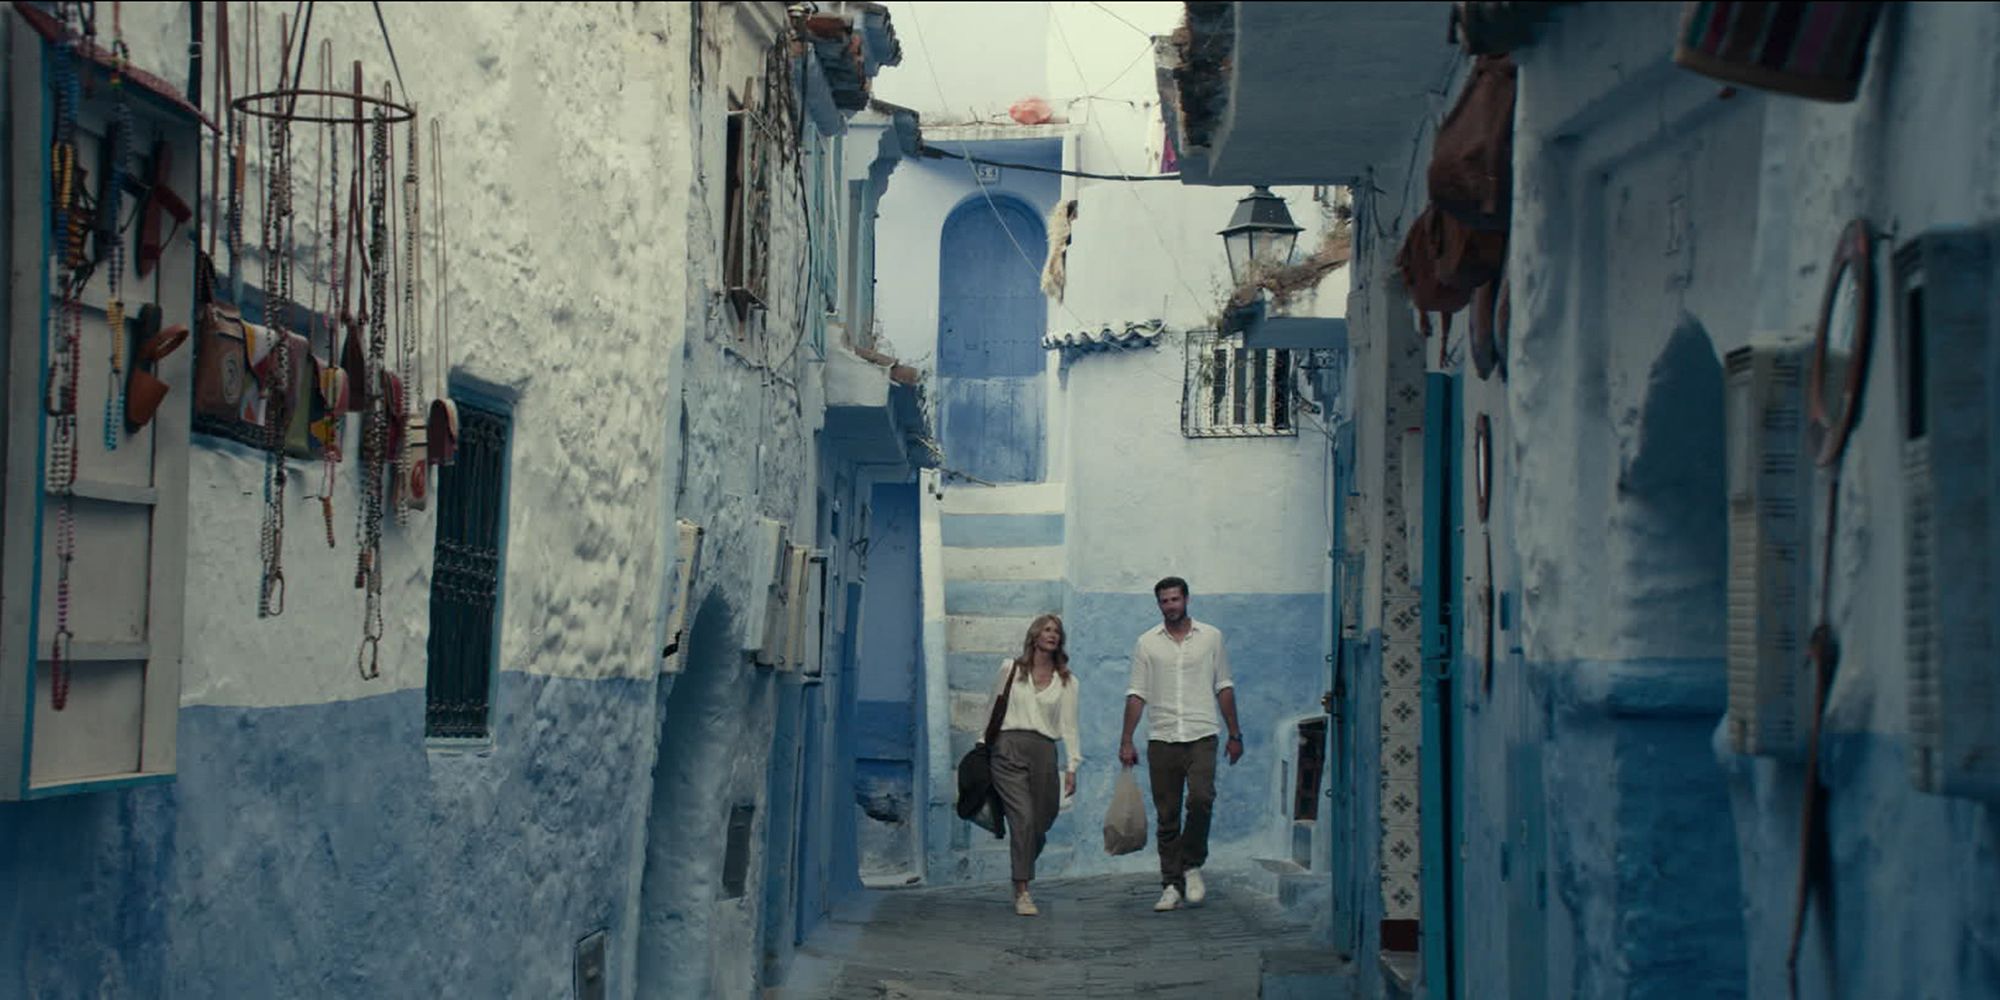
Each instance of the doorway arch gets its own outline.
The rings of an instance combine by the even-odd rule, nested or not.
[[[745,972],[720,967],[717,961],[733,958],[717,951],[714,923],[717,902],[725,898],[727,844],[741,804],[732,796],[732,760],[738,749],[737,730],[741,728],[743,658],[732,638],[737,634],[735,613],[719,592],[712,592],[695,611],[684,656],[685,668],[661,694],[657,756],[646,832],[637,941],[636,996],[711,996],[716,982],[739,977]]]
[[[989,482],[1035,482],[1044,476],[1045,356],[1041,344],[1048,318],[1039,283],[1041,261],[1046,257],[1046,234],[1040,216],[1017,198],[980,194],[963,202],[946,217],[940,239],[938,354],[945,463],[951,468]]]

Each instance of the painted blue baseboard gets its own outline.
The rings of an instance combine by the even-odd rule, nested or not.
[[[961,653],[948,653],[947,672],[950,689],[961,691],[988,691],[996,689],[999,682],[1000,664],[1005,655],[987,652]]]
[[[1046,613],[1061,613],[1064,587],[1060,580],[1023,581],[950,580],[945,583],[945,608],[946,614],[1031,617]]]
[[[944,514],[940,522],[942,544],[947,546],[975,548],[998,547],[1037,547],[1060,545],[1064,539],[1064,516],[1060,514]]]
[[[569,995],[574,942],[599,929],[622,941],[636,819],[650,777],[644,772],[654,686],[650,680],[579,681],[501,673],[493,749],[474,754],[426,752],[423,736],[424,693],[413,690],[327,705],[262,709],[195,706],[180,712],[178,781],[174,785],[0,806],[0,953],[0,997],[160,996]]]

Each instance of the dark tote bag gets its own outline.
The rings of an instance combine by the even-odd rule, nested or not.
[[[959,792],[956,807],[959,816],[990,832],[997,838],[1005,837],[1004,810],[991,774],[991,748],[996,741],[1004,718],[1018,667],[1009,673],[1008,682],[997,697],[991,712],[982,743],[975,745],[958,763]]]

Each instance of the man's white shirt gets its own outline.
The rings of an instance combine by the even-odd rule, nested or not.
[[[1147,705],[1148,738],[1166,742],[1192,742],[1220,733],[1216,694],[1234,686],[1222,630],[1189,617],[1189,631],[1178,643],[1162,624],[1144,632],[1134,645],[1128,694],[1140,697]]]

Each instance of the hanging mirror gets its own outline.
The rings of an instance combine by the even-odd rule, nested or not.
[[[1873,236],[1865,219],[1855,219],[1845,227],[1835,251],[1816,330],[1808,388],[1811,420],[1821,437],[1816,461],[1824,467],[1839,461],[1858,416],[1873,336],[1875,284],[1873,260]]]
[[[1474,444],[1475,485],[1478,519],[1482,525],[1487,523],[1489,518],[1491,478],[1491,451],[1490,422],[1488,416],[1482,413],[1476,418]]]

